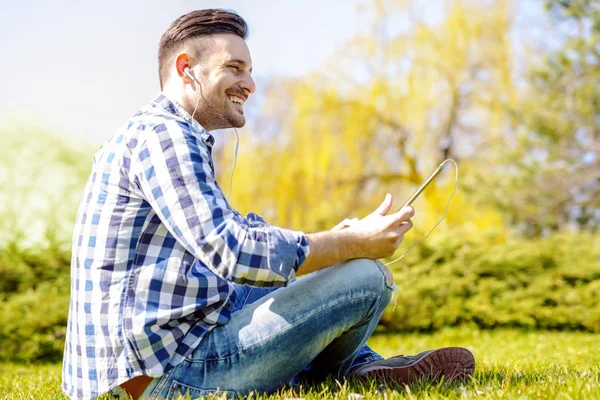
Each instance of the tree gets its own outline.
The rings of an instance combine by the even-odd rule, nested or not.
[[[490,181],[496,188],[495,204],[508,216],[512,223],[520,226],[524,232],[534,236],[570,227],[596,231],[600,225],[600,3],[589,0],[548,0],[545,8],[554,21],[553,27],[560,45],[555,50],[550,49],[539,64],[530,68],[528,84],[517,107],[505,106],[513,121],[514,133],[506,143],[507,151],[501,161],[501,172]]]
[[[485,147],[495,147],[503,125],[504,112],[498,97],[512,99],[510,44],[506,37],[511,23],[506,1],[487,2],[484,6],[475,1],[455,2],[445,12],[442,20],[432,23],[420,19],[417,4],[397,1],[373,1],[364,5],[361,13],[369,27],[332,58],[332,62],[322,71],[302,81],[273,81],[267,94],[264,117],[278,134],[277,140],[252,146],[242,145],[235,182],[253,182],[247,186],[237,185],[233,198],[234,205],[245,211],[259,211],[276,224],[306,229],[324,229],[346,217],[359,216],[375,207],[385,192],[393,192],[400,203],[444,158],[452,157],[461,162],[461,173],[469,173],[471,157]],[[425,195],[426,205],[421,205],[426,220],[424,226],[429,226],[442,215],[455,175],[450,171],[435,182]],[[467,209],[448,218],[458,223],[468,220],[475,224],[500,224],[495,212]],[[224,152],[225,162],[231,165],[230,152]],[[228,182],[228,169],[222,179]],[[456,202],[466,201],[459,195]]]

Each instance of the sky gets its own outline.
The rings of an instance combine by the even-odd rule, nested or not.
[[[299,77],[323,66],[329,56],[357,33],[361,19],[357,10],[358,0],[232,0],[228,1],[208,0],[130,0],[74,1],[58,0],[16,1],[0,0],[0,74],[1,78],[0,123],[4,125],[17,122],[42,127],[62,136],[99,145],[134,112],[152,99],[159,91],[156,56],[159,38],[172,21],[191,10],[216,7],[234,9],[246,19],[251,29],[248,43],[253,59],[254,74],[257,79],[276,76]],[[541,0],[523,0],[519,15],[527,19]],[[440,1],[413,0],[424,2],[424,15],[439,16]]]

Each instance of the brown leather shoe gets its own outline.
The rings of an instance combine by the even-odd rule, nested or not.
[[[363,365],[352,371],[351,376],[364,380],[372,378],[384,383],[392,382],[406,384],[425,379],[438,382],[443,377],[446,382],[464,381],[474,373],[475,361],[471,352],[465,348],[451,347],[436,350],[425,351],[414,356],[398,356],[383,360],[377,361]]]

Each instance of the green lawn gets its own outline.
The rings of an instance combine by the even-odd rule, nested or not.
[[[425,383],[408,388],[398,387],[377,388],[377,384],[363,385],[356,382],[338,382],[332,381],[317,387],[284,390],[269,399],[299,398],[314,399],[339,399],[382,398],[457,399],[472,398],[495,399],[600,399],[600,335],[585,333],[547,332],[526,332],[514,330],[482,331],[464,328],[460,329],[448,329],[431,335],[413,334],[375,335],[369,342],[372,347],[386,356],[417,353],[425,349],[448,346],[463,346],[472,350],[477,360],[476,372],[472,380],[459,386]],[[1,364],[0,369],[0,399],[63,399],[60,390],[60,365],[23,365]]]

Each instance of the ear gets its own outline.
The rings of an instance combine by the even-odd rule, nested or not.
[[[182,80],[184,84],[194,84],[195,82],[184,72],[186,68],[191,68],[189,56],[185,53],[180,53],[175,60],[175,64],[176,70],[178,75]]]

